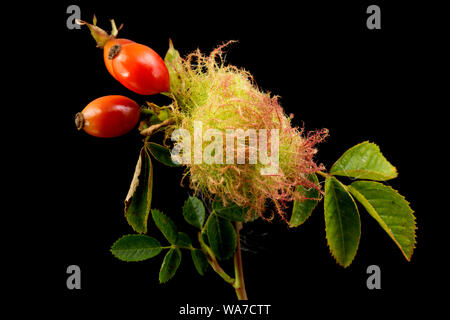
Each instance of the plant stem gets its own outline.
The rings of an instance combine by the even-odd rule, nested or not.
[[[240,241],[239,232],[242,228],[242,222],[235,222],[235,230],[237,239],[237,243],[236,250],[234,256],[234,264],[235,278],[230,277],[222,268],[219,264],[212,251],[204,242],[201,235],[201,232],[198,233],[198,237],[201,247],[206,254],[208,262],[215,272],[220,276],[228,283],[232,285],[235,289],[236,294],[239,300],[248,300],[245,285],[242,260]]]
[[[239,232],[242,227],[242,222],[235,222],[235,228],[237,239],[237,244],[236,251],[234,256],[235,276],[236,279],[234,285],[235,290],[237,296],[239,300],[248,300],[245,285],[243,272],[242,257],[241,252]]]
[[[316,172],[316,173],[324,177],[325,178],[327,178],[331,176],[327,173],[319,171]]]
[[[162,122],[158,124],[153,125],[141,131],[140,130],[140,134],[146,136],[150,136],[155,132],[161,128],[165,126],[171,125],[171,124],[175,123],[174,119],[170,118],[171,119],[167,119]]]
[[[208,261],[215,272],[221,277],[228,283],[234,286],[235,282],[235,279],[231,278],[221,267],[218,263],[216,259],[208,259]]]
[[[205,244],[201,236],[201,235],[200,231],[198,234],[198,238],[200,243],[203,250],[206,254],[208,262],[215,272],[221,277],[228,283],[234,286],[235,282],[235,280],[226,273],[219,264],[213,253],[209,247]]]

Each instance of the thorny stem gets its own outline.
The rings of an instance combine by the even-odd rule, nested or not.
[[[234,285],[233,285],[235,289],[237,296],[239,300],[248,300],[245,285],[243,272],[242,257],[241,252],[239,232],[242,227],[242,222],[235,222],[235,228],[237,239],[237,245],[234,257],[235,275],[236,279]]]

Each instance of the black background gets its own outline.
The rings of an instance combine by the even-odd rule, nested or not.
[[[440,161],[433,157],[435,136],[439,136],[436,118],[440,109],[423,90],[425,82],[431,81],[430,71],[435,69],[432,51],[433,33],[424,28],[421,17],[428,15],[428,8],[412,4],[396,5],[375,1],[382,9],[382,30],[366,29],[366,7],[373,2],[349,4],[343,1],[298,3],[268,2],[131,2],[102,4],[85,1],[62,2],[44,9],[41,27],[47,34],[48,50],[39,50],[44,62],[36,66],[53,78],[51,88],[42,82],[41,96],[53,95],[52,102],[45,106],[52,118],[45,117],[45,146],[34,149],[41,188],[37,187],[36,220],[34,241],[47,248],[38,263],[45,271],[38,288],[53,300],[75,305],[81,310],[88,304],[103,301],[112,305],[111,310],[126,308],[124,301],[134,300],[140,310],[148,310],[149,314],[164,314],[166,319],[176,319],[177,308],[185,303],[206,304],[232,303],[236,301],[233,290],[211,271],[204,278],[197,274],[188,255],[184,253],[181,266],[174,278],[164,285],[157,283],[162,255],[141,263],[127,263],[116,260],[109,252],[110,245],[124,234],[134,233],[123,216],[123,201],[130,184],[142,139],[136,131],[116,139],[98,139],[76,131],[72,117],[91,101],[103,95],[122,94],[142,103],[146,100],[162,104],[168,100],[158,96],[142,97],[126,89],[108,74],[102,60],[102,51],[97,48],[87,29],[71,30],[66,28],[67,6],[74,3],[80,6],[82,19],[90,21],[95,12],[99,25],[109,31],[109,18],[125,25],[119,36],[150,46],[164,57],[170,37],[182,56],[198,48],[207,53],[226,40],[240,41],[228,48],[226,58],[228,62],[244,68],[253,74],[259,87],[280,96],[286,112],[295,114],[294,124],[309,130],[328,128],[331,136],[320,146],[317,160],[329,168],[340,155],[351,146],[366,140],[377,143],[386,157],[399,170],[399,177],[387,183],[402,193],[411,203],[417,218],[417,247],[410,262],[406,261],[400,251],[374,220],[361,208],[362,235],[357,255],[350,267],[344,269],[337,265],[329,253],[324,232],[323,207],[319,206],[305,224],[293,231],[277,218],[271,223],[260,221],[245,226],[243,233],[251,251],[243,251],[245,277],[250,303],[273,304],[273,319],[297,315],[305,310],[354,318],[363,315],[356,312],[357,305],[372,314],[402,314],[424,308],[432,312],[439,302],[425,303],[423,299],[434,295],[444,272],[436,244],[441,238],[434,228],[443,213],[433,209],[437,194],[432,170],[440,167]],[[182,221],[181,206],[191,192],[179,185],[183,169],[171,169],[154,162],[154,190],[152,207],[162,210],[178,222],[179,228],[194,237],[195,230]],[[72,264],[80,265],[82,272],[82,290],[68,290],[66,286],[66,267]],[[380,265],[382,290],[368,290],[366,268],[371,264]],[[149,225],[149,234],[163,240],[153,224]]]

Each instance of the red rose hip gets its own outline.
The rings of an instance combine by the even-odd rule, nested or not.
[[[97,43],[97,47],[104,49],[103,56],[104,62],[109,73],[125,87],[141,95],[152,95],[170,91],[170,84],[169,73],[164,61],[152,48],[127,39],[117,38],[119,28],[118,30],[113,19],[111,20],[112,28],[111,35],[96,25],[96,19],[94,19],[94,23],[90,24],[84,21],[76,21],[82,25],[87,25],[91,32],[91,34]]]
[[[163,60],[154,50],[147,46],[124,39],[112,39],[105,44],[104,51],[104,56],[105,64],[108,70],[122,85],[135,92],[142,95],[152,95],[162,92],[166,92],[170,90],[169,72]]]
[[[75,115],[75,123],[78,130],[82,129],[87,133],[93,136],[104,138],[118,137],[127,133],[133,129],[139,121],[140,113],[140,106],[134,101],[126,97],[118,95],[110,95],[95,99],[91,102],[80,112]]]

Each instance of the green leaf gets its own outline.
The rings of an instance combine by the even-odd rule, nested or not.
[[[326,236],[331,253],[338,263],[344,267],[349,266],[355,257],[359,243],[360,235],[360,219],[357,207],[353,199],[346,189],[347,188],[334,177],[328,177],[325,183],[325,191],[324,208],[325,214]]]
[[[232,221],[236,221],[243,222],[247,216],[247,213],[248,209],[246,208],[241,207],[234,203],[228,203],[227,207],[223,206],[223,205],[222,201],[218,200],[217,200],[213,202],[213,209],[216,214],[224,218]]]
[[[150,142],[146,144],[150,152],[156,160],[168,166],[174,167],[178,167],[179,165],[173,162],[171,158],[171,153],[169,149],[159,144],[152,142]]]
[[[159,113],[158,115],[158,119],[161,121],[163,121],[167,120],[170,116],[170,114],[168,110],[167,109],[162,109]]]
[[[183,206],[183,215],[186,221],[190,224],[197,228],[201,229],[204,223],[205,219],[205,208],[201,200],[196,197],[190,196],[185,202]]]
[[[293,209],[291,217],[289,224],[290,227],[296,227],[304,223],[309,216],[310,216],[317,205],[319,200],[314,200],[319,198],[320,194],[318,190],[314,188],[307,189],[302,186],[298,186],[296,190],[304,196],[305,200],[299,201],[298,200],[294,201]],[[317,176],[314,174],[308,175],[308,180],[313,181],[316,185],[320,185]]]
[[[213,213],[209,217],[206,226],[207,230],[207,234],[210,246],[212,250],[216,257],[220,260],[225,260],[230,258],[233,254],[236,248],[237,243],[235,230],[232,224],[229,220],[224,219]]]
[[[175,274],[181,262],[182,255],[180,249],[176,248],[171,248],[167,253],[162,264],[159,275],[159,279],[160,283],[164,283],[171,279]]]
[[[387,161],[380,151],[378,146],[376,144],[366,141],[355,146],[346,151],[336,162],[332,167],[330,171],[332,175],[346,176],[361,179],[384,181],[397,177],[397,171],[395,167]]]
[[[178,236],[178,234],[176,226],[174,222],[170,218],[160,211],[156,209],[151,209],[153,219],[157,227],[163,234],[168,241],[172,244],[176,244]]]
[[[192,246],[192,241],[190,237],[186,233],[182,232],[178,232],[178,238],[176,244],[177,246],[187,248],[191,248]]]
[[[125,217],[132,228],[139,233],[147,233],[147,221],[151,206],[152,197],[153,177],[152,165],[150,157],[145,148],[141,148],[140,154],[129,190],[125,200]]]
[[[125,235],[114,243],[111,248],[112,254],[119,259],[125,261],[140,261],[148,259],[154,257],[160,253],[162,249],[160,243],[155,239],[149,236],[145,235]]]
[[[165,56],[164,61],[166,65],[169,72],[170,86],[171,91],[175,91],[180,87],[181,83],[178,73],[183,68],[180,55],[178,51],[175,49],[171,40],[169,40],[169,48]]]
[[[164,60],[166,64],[170,63],[175,62],[180,59],[181,59],[179,52],[174,48],[173,43],[171,39],[169,39],[169,48],[165,56]]]
[[[152,125],[158,124],[162,122],[157,115],[153,115],[149,118],[148,123],[149,126]]]
[[[416,226],[413,211],[410,207],[408,201],[395,190],[390,187],[377,182],[369,181],[358,181],[351,184],[348,188],[353,195],[366,209],[369,213],[389,235],[399,248],[409,262],[415,247],[416,239],[415,232]]]
[[[194,265],[199,274],[203,276],[206,272],[208,269],[209,264],[208,263],[205,255],[203,251],[198,249],[194,249],[196,250],[191,250],[191,254]]]

